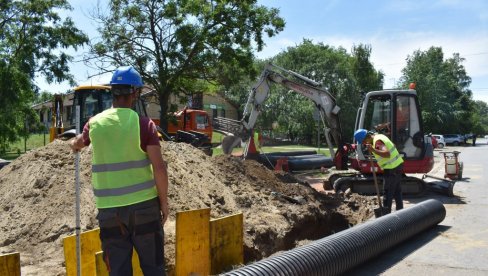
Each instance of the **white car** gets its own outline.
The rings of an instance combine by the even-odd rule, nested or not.
[[[445,144],[446,146],[445,140],[443,135],[433,134],[431,135],[436,138],[437,142],[437,147],[440,148],[444,148]]]

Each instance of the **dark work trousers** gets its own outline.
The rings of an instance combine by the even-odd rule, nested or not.
[[[403,172],[403,163],[393,169],[384,169],[384,188],[383,205],[390,213],[392,209],[392,202],[394,198],[397,210],[403,209],[403,201],[401,187],[401,180]]]
[[[134,247],[138,255],[141,269],[145,276],[154,275],[165,275],[164,251],[164,247],[163,239],[164,235],[161,223],[161,216],[158,197],[147,201],[128,206],[102,209],[99,209],[97,217],[100,227],[100,237],[102,245],[103,257],[111,276],[132,275],[132,263],[131,261]]]

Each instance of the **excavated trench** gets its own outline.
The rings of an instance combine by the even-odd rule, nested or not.
[[[175,220],[177,212],[211,207],[211,218],[217,218],[243,212],[244,222],[244,257],[246,263],[258,260],[343,230],[367,220],[372,216],[375,203],[373,197],[354,195],[343,197],[320,193],[288,173],[271,171],[259,163],[230,156],[210,157],[187,144],[162,142],[161,153],[168,164],[170,217],[165,226],[165,257],[170,276],[173,272],[175,259]],[[56,275],[65,273],[62,238],[74,234],[75,212],[74,157],[66,141],[56,141],[41,148],[28,152],[0,170],[0,209],[4,218],[0,220],[0,253],[21,252],[22,275]],[[96,214],[91,186],[91,147],[81,150],[80,170],[81,224],[82,232],[97,227]],[[299,199],[303,204],[292,203],[284,197]]]

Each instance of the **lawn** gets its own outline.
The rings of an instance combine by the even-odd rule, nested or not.
[[[29,150],[44,146],[49,142],[49,134],[31,134],[27,140],[22,139],[12,144],[8,145],[7,149],[5,153],[0,152],[0,159],[12,160],[18,157],[22,154]]]
[[[18,157],[22,154],[29,150],[44,146],[49,142],[49,134],[33,134],[25,141],[22,139],[10,145],[5,153],[0,153],[0,159],[12,160]],[[258,149],[261,153],[295,151],[314,150],[318,152],[327,156],[329,155],[328,149],[324,148],[317,149],[317,147],[313,147],[300,145],[287,145],[285,146],[265,146]],[[212,144],[220,144],[224,136],[220,133],[214,132],[212,138]],[[213,149],[213,156],[223,154],[222,150],[219,146]],[[234,149],[234,153],[242,152],[243,148],[239,147]]]

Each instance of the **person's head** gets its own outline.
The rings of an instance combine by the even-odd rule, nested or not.
[[[111,91],[113,96],[114,107],[131,107],[133,101],[137,96],[140,90],[143,85],[142,79],[139,73],[131,66],[124,66],[119,68],[113,73],[112,79],[110,83],[111,87]]]
[[[371,143],[374,133],[373,132],[369,132],[365,129],[359,129],[355,131],[354,136],[354,137],[358,144],[362,144]]]

